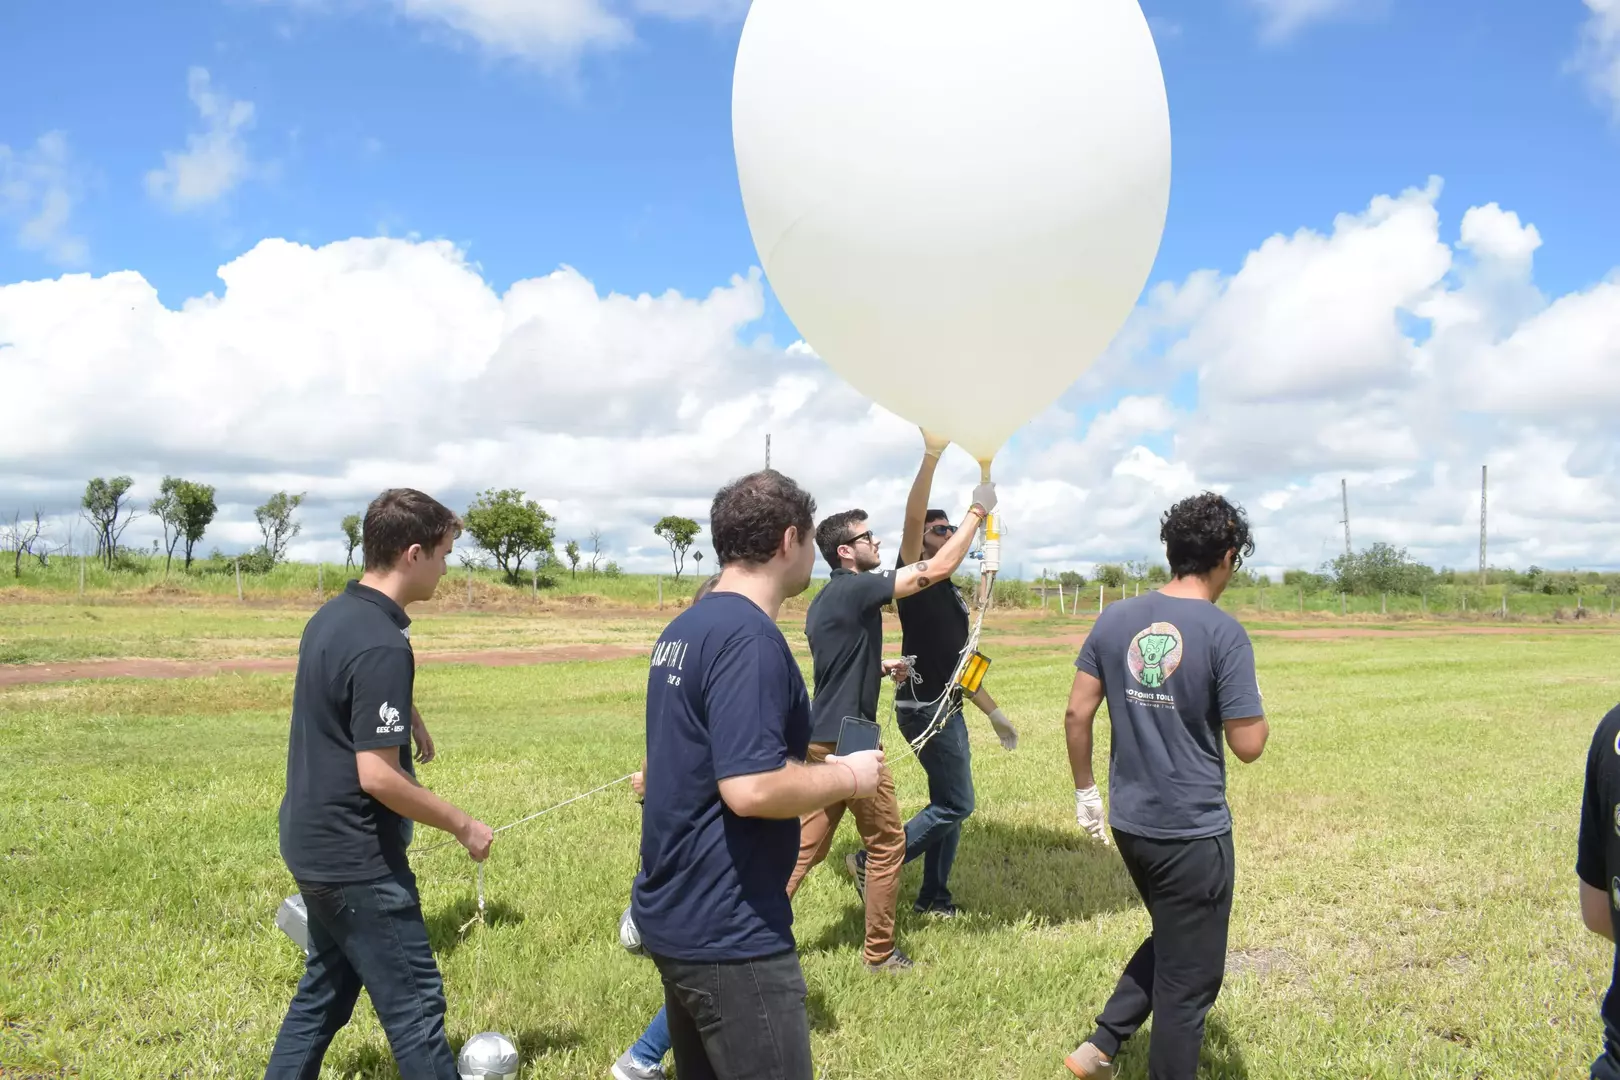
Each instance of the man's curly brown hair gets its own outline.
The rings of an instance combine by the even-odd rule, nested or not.
[[[1178,578],[1204,576],[1221,564],[1228,552],[1234,552],[1233,570],[1240,567],[1245,557],[1252,556],[1255,546],[1248,521],[1241,507],[1214,493],[1207,492],[1177,502],[1161,519],[1160,539],[1164,543],[1172,575]]]

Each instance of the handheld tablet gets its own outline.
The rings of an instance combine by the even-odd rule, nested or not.
[[[881,729],[879,724],[858,717],[846,716],[843,720],[835,752],[838,757],[861,751],[879,749],[880,743]]]

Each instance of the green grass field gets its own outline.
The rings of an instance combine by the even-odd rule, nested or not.
[[[1524,634],[1303,640],[1255,638],[1274,734],[1260,763],[1230,769],[1239,863],[1228,981],[1211,1018],[1203,1075],[1222,1079],[1581,1076],[1602,1035],[1595,1011],[1609,974],[1608,946],[1579,925],[1573,862],[1584,752],[1593,727],[1614,701],[1615,635],[1525,628]],[[26,685],[0,689],[0,1077],[258,1077],[301,966],[299,952],[271,923],[277,903],[293,889],[275,844],[291,676]],[[1060,726],[1073,652],[1030,641],[1067,625],[1051,618],[1016,627],[1021,646],[995,646],[990,685],[1024,735],[1016,753],[1003,752],[980,717],[972,721],[979,809],[966,827],[954,885],[967,917],[940,925],[910,915],[919,869],[907,868],[900,938],[920,967],[902,978],[875,978],[861,970],[859,901],[837,865],[856,842],[851,827],[796,900],[797,932],[811,993],[816,1059],[824,1077],[1057,1078],[1147,924],[1118,858],[1078,834]],[[527,1078],[601,1078],[661,1000],[653,966],[620,950],[614,932],[636,864],[638,811],[624,785],[501,836],[487,865],[488,924],[457,933],[474,911],[474,865],[454,846],[414,859],[450,999],[452,1040],[494,1027],[519,1039]],[[440,747],[423,780],[497,825],[629,772],[640,757],[643,660],[510,668],[424,667],[417,698]],[[124,655],[295,641],[303,612],[173,612],[73,605],[0,605],[0,645],[12,655]],[[601,622],[445,615],[418,620],[416,647],[438,652],[496,629],[520,642],[589,639]],[[328,1077],[394,1076],[382,1033],[364,1002],[328,1057]],[[896,765],[905,813],[925,802],[922,770],[910,759]],[[1145,1038],[1122,1055],[1123,1077],[1145,1077]],[[650,639],[658,624],[645,618],[615,632]],[[244,634],[245,617],[270,620]]]

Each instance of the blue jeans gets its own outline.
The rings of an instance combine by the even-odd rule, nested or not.
[[[310,947],[305,971],[280,1028],[265,1074],[265,1080],[318,1080],[324,1055],[337,1032],[349,1021],[362,986],[366,989],[387,1037],[402,1080],[457,1080],[456,1065],[445,1030],[446,1001],[441,977],[430,946],[414,877],[407,869],[400,874],[358,884],[298,883],[307,910]]]
[[[914,908],[920,911],[952,904],[948,882],[957,853],[962,825],[976,807],[971,771],[971,752],[966,725],[960,708],[950,715],[943,728],[927,742],[917,756],[928,778],[930,803],[906,823],[906,863],[923,856],[924,861],[922,885]],[[903,736],[910,742],[921,736],[931,722],[935,706],[905,701],[896,702],[897,723]]]
[[[660,1064],[671,1048],[671,1044],[666,1007],[661,1006],[642,1035],[630,1049],[629,1053],[635,1062],[644,1066],[652,1066]]]
[[[1613,1044],[1606,1044],[1604,1054],[1593,1062],[1589,1074],[1590,1080],[1620,1080],[1620,1050]]]

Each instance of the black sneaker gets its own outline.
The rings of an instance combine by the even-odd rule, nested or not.
[[[911,970],[915,966],[914,962],[903,954],[899,949],[895,948],[883,962],[865,964],[868,971],[876,973],[881,972],[897,973]]]
[[[934,902],[927,905],[914,905],[913,909],[916,914],[942,919],[952,919],[958,916],[959,912],[955,905],[949,902]]]
[[[864,904],[865,900],[866,876],[866,859],[864,850],[847,855],[845,861],[846,868],[851,875],[858,893]]]

